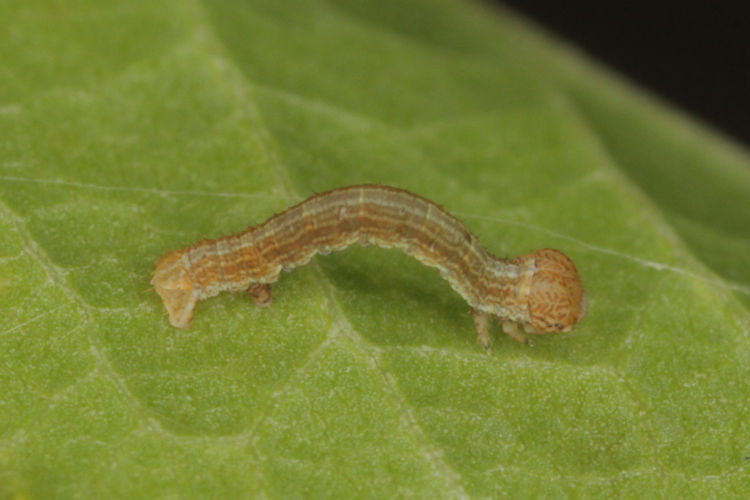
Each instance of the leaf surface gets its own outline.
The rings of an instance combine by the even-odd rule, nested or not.
[[[750,163],[746,152],[643,94],[510,14],[465,1],[330,1],[98,2],[5,2],[0,11],[0,356],[0,495],[21,498],[432,497],[609,496],[739,497],[750,490],[750,214]],[[317,259],[274,284],[274,306],[258,311],[244,294],[222,296],[200,303],[190,331],[170,328],[161,302],[148,286],[158,256],[206,238],[239,232],[318,191],[360,182],[378,182],[416,191],[458,215],[493,253],[511,257],[543,247],[559,248],[575,259],[590,297],[589,315],[573,334],[539,338],[533,348],[516,344],[493,325],[494,353],[488,357],[477,344],[469,309],[438,274],[397,251],[358,247]]]

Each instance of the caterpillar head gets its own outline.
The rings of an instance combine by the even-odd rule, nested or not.
[[[529,257],[533,258],[535,270],[531,282],[528,301],[528,307],[530,322],[526,330],[530,333],[541,333],[568,332],[583,319],[587,311],[587,300],[580,276],[572,260],[560,251],[552,249],[543,249],[532,253]]]

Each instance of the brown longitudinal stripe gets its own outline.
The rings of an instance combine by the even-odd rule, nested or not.
[[[343,249],[353,243],[399,248],[426,265],[436,267],[453,288],[472,306],[480,341],[489,349],[488,317],[495,316],[503,322],[504,330],[516,340],[527,341],[515,326],[522,324],[528,333],[570,331],[586,314],[586,298],[578,272],[570,259],[558,250],[544,249],[512,259],[497,258],[486,251],[475,236],[458,220],[433,202],[404,190],[382,185],[360,185],[344,187],[316,195],[241,233],[213,240],[203,240],[193,246],[166,254],[158,261],[152,282],[168,310],[171,324],[185,329],[190,324],[197,302],[225,291],[249,291],[258,305],[268,305],[271,300],[269,285],[278,280],[280,273],[305,264],[315,255]]]

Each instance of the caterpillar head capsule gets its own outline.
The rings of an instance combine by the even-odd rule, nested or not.
[[[528,333],[537,333],[569,332],[583,319],[587,311],[587,300],[580,276],[572,260],[560,251],[552,249],[541,249],[530,255],[534,258],[535,270],[529,290],[528,307],[531,328],[527,328]]]

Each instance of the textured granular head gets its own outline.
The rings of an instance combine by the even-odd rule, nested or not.
[[[552,249],[543,249],[534,253],[535,269],[531,284],[528,304],[531,326],[544,332],[570,332],[574,325],[582,320],[586,313],[587,307],[586,297],[579,274],[573,262],[562,252]]]

